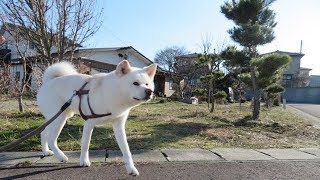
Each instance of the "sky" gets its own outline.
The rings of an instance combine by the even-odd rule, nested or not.
[[[174,46],[182,46],[191,52],[201,52],[201,45],[204,39],[209,39],[212,43],[213,47],[217,49],[224,45],[232,45],[237,44],[231,40],[227,30],[231,29],[234,25],[232,21],[228,20],[220,11],[220,7],[226,0],[140,0],[136,1],[130,0],[97,0],[97,8],[103,8],[103,13],[101,19],[103,22],[98,32],[89,40],[84,45],[85,48],[115,47],[132,46],[151,60],[154,60],[155,54],[159,51],[167,47]],[[274,30],[276,38],[270,43],[263,46],[259,47],[259,52],[264,53],[278,50],[292,52],[300,52],[301,39],[302,41],[302,53],[306,55],[301,59],[301,66],[313,69],[310,74],[316,75],[320,75],[320,57],[318,54],[320,51],[320,0],[278,0],[272,4],[271,9],[275,11],[277,25]]]

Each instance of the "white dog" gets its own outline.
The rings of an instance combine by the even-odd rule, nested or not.
[[[76,114],[82,113],[87,119],[84,124],[81,146],[80,166],[90,166],[89,155],[88,151],[92,132],[95,125],[101,124],[107,122],[112,122],[116,140],[123,155],[125,164],[128,174],[136,176],[140,174],[136,168],[135,168],[129,148],[125,132],[125,124],[130,110],[135,106],[152,98],[154,87],[153,80],[157,69],[157,65],[153,64],[143,69],[131,67],[127,60],[122,60],[117,66],[115,71],[108,73],[102,73],[92,76],[78,73],[71,64],[64,62],[58,63],[51,66],[45,71],[42,85],[37,96],[37,102],[41,112],[47,120],[53,117],[59,111],[61,107],[80,87],[82,92],[87,92],[74,97],[70,106],[41,133],[41,143],[44,156],[53,155],[62,162],[68,161],[68,157],[57,147],[57,139],[67,119]],[[92,114],[98,114],[98,116],[92,116]]]

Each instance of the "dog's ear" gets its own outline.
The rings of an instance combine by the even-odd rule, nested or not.
[[[128,61],[126,60],[121,61],[117,66],[116,69],[116,75],[120,76],[120,77],[130,72],[131,72],[132,69]]]
[[[146,72],[149,76],[149,77],[153,79],[156,73],[157,67],[157,65],[155,64],[153,64],[147,67],[145,67]]]

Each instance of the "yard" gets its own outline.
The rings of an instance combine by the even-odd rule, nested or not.
[[[126,126],[128,141],[131,149],[148,149],[171,148],[202,148],[207,149],[219,147],[265,148],[312,147],[320,146],[320,132],[305,122],[302,118],[282,109],[281,107],[277,107],[270,110],[262,108],[260,120],[256,121],[249,120],[250,114],[250,103],[245,104],[239,112],[239,104],[218,105],[214,113],[210,114],[207,109],[207,104],[192,105],[179,102],[166,102],[162,103],[158,100],[156,100],[137,107],[132,110]],[[28,111],[24,113],[20,113],[14,108],[10,108],[8,101],[5,106],[2,101],[0,113],[0,146],[4,145],[20,137],[31,130],[39,126],[45,121],[32,101],[28,102]],[[78,115],[68,121],[61,134],[58,140],[59,147],[64,150],[76,150],[80,149],[80,144],[83,121]],[[99,126],[94,129],[90,149],[118,149],[111,125],[108,124],[103,126]],[[40,140],[39,136],[34,136],[12,151],[41,151]]]

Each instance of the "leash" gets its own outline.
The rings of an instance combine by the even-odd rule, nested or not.
[[[78,91],[74,91],[73,95],[70,98],[60,109],[55,115],[42,125],[35,129],[30,132],[19,139],[1,147],[0,148],[0,152],[3,152],[11,149],[15,147],[26,140],[35,135],[39,134],[51,123],[62,113],[71,105],[72,101],[72,100],[75,96],[79,96],[79,108],[80,114],[82,117],[82,118],[86,120],[90,118],[96,118],[100,117],[107,116],[111,115],[111,113],[103,114],[95,114],[90,105],[89,100],[89,94],[87,97],[89,108],[92,114],[93,115],[84,115],[81,109],[81,95],[90,93],[89,92],[89,90],[83,90],[83,89],[88,83],[87,81],[86,83],[81,86],[81,87]]]
[[[73,94],[71,98],[65,103],[55,115],[42,125],[39,127],[33,130],[19,139],[8,144],[4,146],[0,147],[0,152],[5,152],[3,151],[9,150],[15,147],[19,144],[23,142],[33,136],[37,134],[39,134],[51,123],[66,109],[70,106],[73,98],[74,96],[75,98],[76,94]]]

